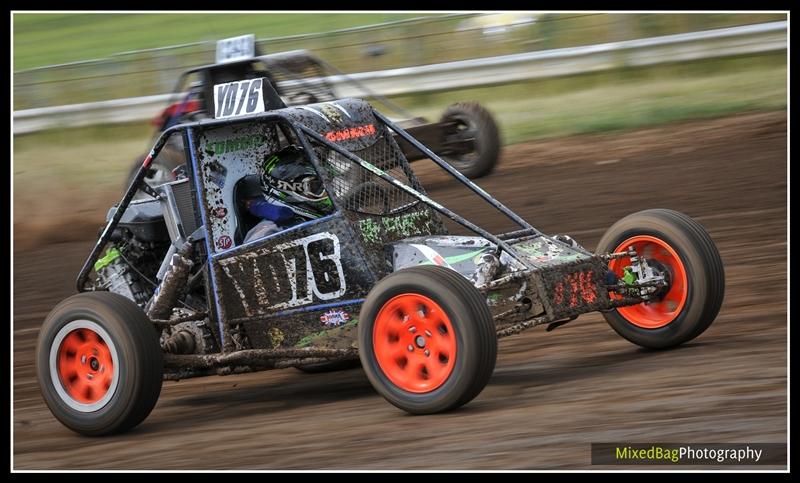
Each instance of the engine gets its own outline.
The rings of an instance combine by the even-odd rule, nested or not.
[[[158,283],[157,274],[170,245],[170,240],[160,205],[158,200],[148,200],[131,204],[113,233],[106,254],[96,262],[94,268],[97,275],[95,282],[95,290],[107,290],[125,296],[143,307],[152,296]],[[116,208],[112,208],[107,215],[109,220],[115,212]]]
[[[116,239],[103,257],[96,262],[94,267],[97,275],[95,286],[96,290],[107,290],[124,296],[136,302],[139,306],[144,307],[153,294],[157,282],[156,277],[161,261],[168,248],[168,244],[141,241],[134,237],[131,232],[123,229],[117,234]]]

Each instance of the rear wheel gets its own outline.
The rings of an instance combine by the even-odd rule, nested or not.
[[[629,341],[644,347],[656,349],[669,348],[694,339],[708,328],[719,312],[724,295],[724,271],[719,253],[711,238],[701,225],[686,215],[675,211],[663,209],[653,209],[632,214],[615,223],[604,235],[598,244],[596,253],[621,252],[633,247],[649,264],[665,274],[669,285],[650,302],[619,308],[603,315],[614,330]],[[609,266],[618,276],[622,276],[624,267],[632,264],[628,257],[612,261]]]
[[[38,382],[44,399],[54,416],[67,427],[81,434],[95,436],[123,432],[137,425],[147,417],[155,405],[161,391],[163,372],[163,357],[157,333],[145,315],[135,303],[120,295],[108,292],[87,292],[70,297],[54,308],[44,321],[37,344],[36,357]]]
[[[445,143],[471,140],[474,146],[470,151],[454,155],[444,156],[444,159],[464,175],[472,179],[478,178],[489,174],[494,168],[499,158],[501,141],[498,127],[492,115],[477,102],[459,102],[448,107],[443,114],[441,120],[443,122],[455,122],[454,130],[445,134]]]
[[[470,282],[452,270],[437,266],[417,266],[396,272],[384,278],[370,292],[359,316],[359,350],[362,366],[375,389],[391,403],[412,414],[424,414],[440,412],[456,408],[470,401],[482,391],[494,369],[497,351],[496,329],[484,297]]]

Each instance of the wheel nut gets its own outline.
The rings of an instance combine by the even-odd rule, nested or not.
[[[428,330],[425,330],[425,335],[429,337],[432,337],[432,333]]]
[[[409,343],[408,348],[409,352],[413,352],[414,348],[414,346],[410,344]]]
[[[424,352],[425,356],[428,357],[430,356],[430,350],[426,349]]]
[[[415,333],[417,329],[415,328],[417,327],[412,326],[410,327],[408,328],[410,329],[408,329],[410,333]]]

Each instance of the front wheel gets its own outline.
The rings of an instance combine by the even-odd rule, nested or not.
[[[36,359],[38,382],[45,402],[55,417],[68,428],[80,434],[96,436],[123,432],[134,427],[144,420],[155,406],[161,390],[163,373],[163,356],[156,331],[140,308],[126,297],[110,292],[86,292],[67,298],[49,313],[44,322],[37,342]]]
[[[468,281],[453,270],[437,266],[417,266],[398,271],[382,279],[369,293],[359,317],[359,354],[365,373],[376,390],[392,404],[412,414],[428,414],[450,410],[467,403],[479,394],[487,383],[495,367],[497,351],[496,329],[484,296]]]
[[[725,284],[723,267],[720,255],[712,239],[699,223],[682,213],[664,209],[653,209],[630,214],[616,223],[603,235],[596,249],[596,253],[623,252],[631,247],[650,264],[665,274],[668,284],[652,301],[620,308],[604,313],[606,320],[617,333],[635,344],[652,349],[661,349],[673,347],[693,339],[703,333],[715,319],[723,301]],[[631,264],[628,257],[611,261],[609,268],[621,277],[625,267]]]

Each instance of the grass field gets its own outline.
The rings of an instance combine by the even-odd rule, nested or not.
[[[161,94],[171,91],[179,75],[187,69],[210,62],[213,58],[213,43],[194,44],[252,32],[260,39],[273,39],[258,45],[263,53],[278,52],[296,49],[306,49],[345,72],[361,72],[599,43],[764,22],[785,19],[786,14],[608,14],[600,13],[522,14],[499,14],[503,20],[490,16],[437,14],[421,21],[406,22],[410,18],[426,17],[424,13],[328,14],[289,14],[277,13],[219,14],[15,14],[14,19],[14,46],[13,105],[15,110]],[[485,22],[509,22],[512,17],[524,23],[501,33],[485,33]],[[389,21],[392,25],[344,32],[336,29],[368,26]],[[74,64],[69,62],[99,58],[106,60]],[[38,69],[29,68],[49,64],[62,64],[57,67]],[[332,32],[336,34],[304,36],[296,34]]]
[[[14,71],[49,65],[102,58],[118,53],[211,40],[250,33],[261,39],[322,32],[412,18],[435,16],[445,14],[411,13],[268,13],[132,14],[88,13],[60,14],[14,13]],[[355,71],[365,68],[358,61],[380,62],[380,68],[419,63],[427,63],[545,48],[554,48],[773,21],[787,19],[782,13],[646,14],[616,15],[577,12],[557,14],[537,13],[537,21],[504,37],[466,36],[453,31],[463,25],[461,19],[428,25],[405,26],[368,33],[358,33],[307,43],[280,45],[286,48],[310,48],[331,62],[344,62],[339,67]],[[359,58],[358,43],[378,42],[388,47],[388,52],[379,58]]]
[[[46,65],[101,58],[120,52],[211,40],[252,33],[258,38],[265,38],[327,31],[430,15],[425,13],[317,14],[296,14],[274,13],[263,15],[229,13],[193,14],[31,14],[18,13],[14,15],[14,71]]]

